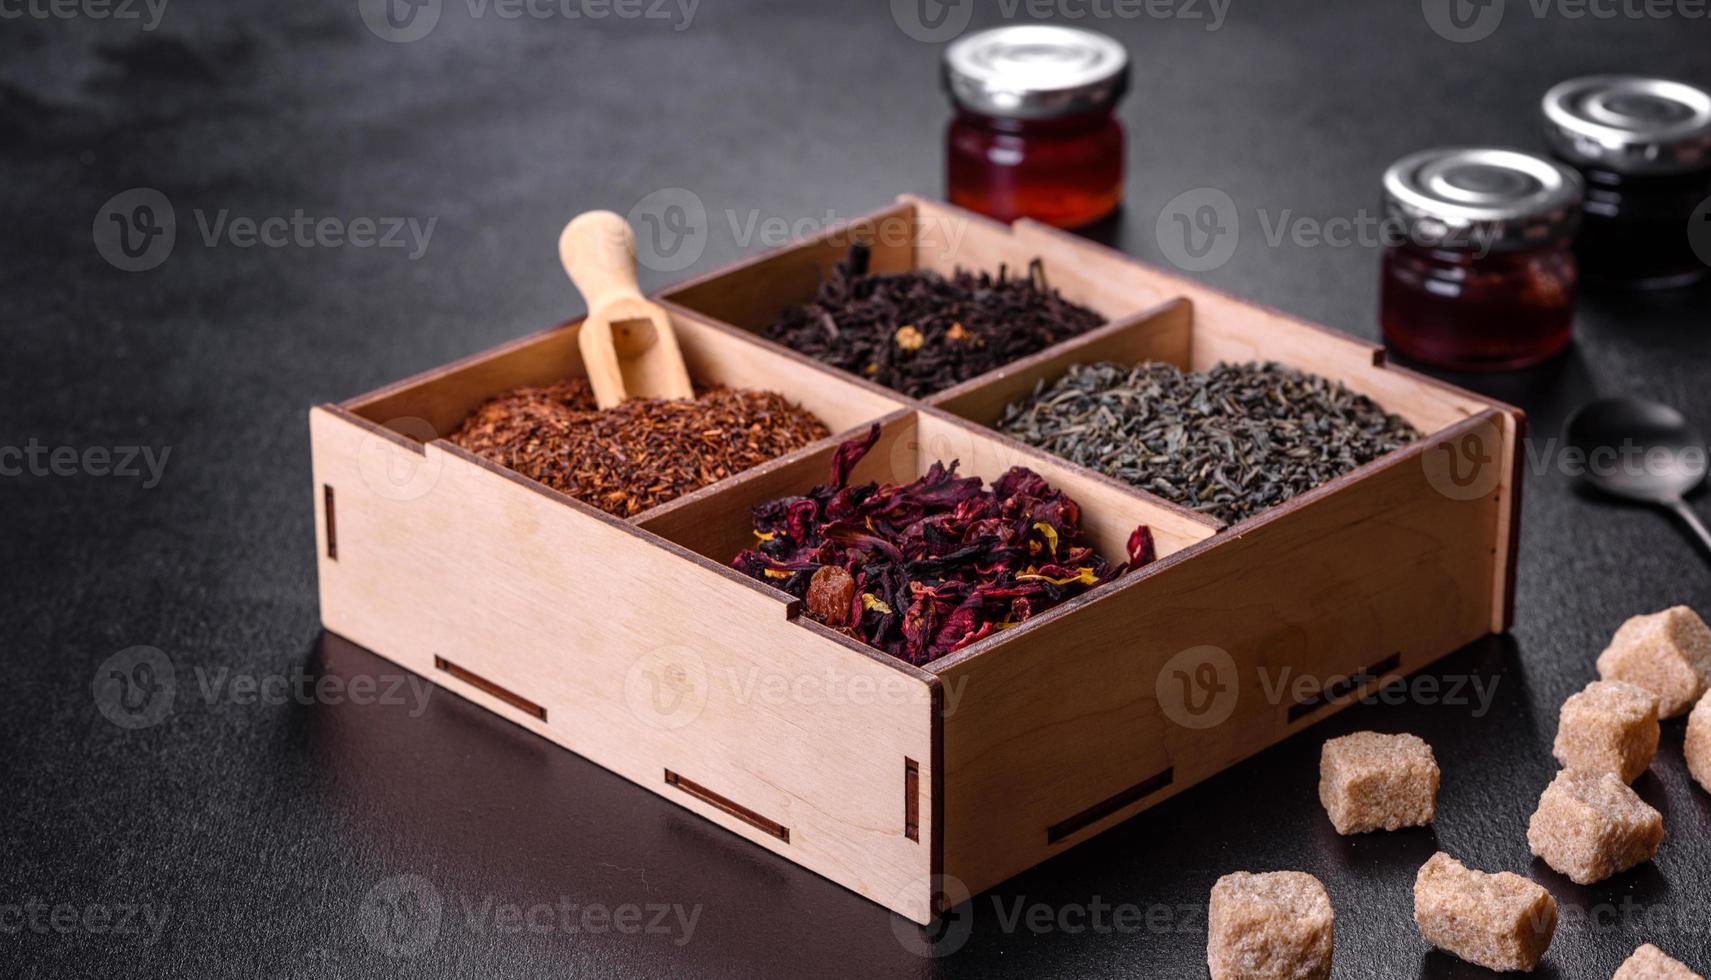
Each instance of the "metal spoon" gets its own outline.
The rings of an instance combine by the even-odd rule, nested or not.
[[[1569,444],[1583,454],[1584,466],[1580,479],[1588,486],[1611,496],[1670,509],[1697,535],[1707,552],[1711,554],[1711,531],[1684,498],[1706,479],[1709,455],[1703,438],[1678,411],[1666,405],[1635,398],[1615,398],[1596,401],[1582,407],[1569,421],[1566,433]]]

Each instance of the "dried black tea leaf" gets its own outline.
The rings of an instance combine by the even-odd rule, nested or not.
[[[1043,263],[1034,259],[1025,278],[1011,277],[1003,266],[997,276],[960,270],[949,279],[929,271],[873,275],[864,274],[868,253],[859,246],[846,261],[839,262],[821,285],[814,303],[788,309],[764,331],[767,337],[831,365],[917,398],[927,396],[1101,325],[1100,314],[1066,300],[1046,284]]]

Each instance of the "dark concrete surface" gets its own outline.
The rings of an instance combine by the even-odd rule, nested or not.
[[[73,463],[0,478],[0,974],[23,977],[688,976],[1201,977],[1207,890],[1226,871],[1296,868],[1322,877],[1338,910],[1338,978],[1481,976],[1422,944],[1410,920],[1413,871],[1439,846],[1478,867],[1532,873],[1563,903],[1565,923],[1539,976],[1604,979],[1639,942],[1653,941],[1711,971],[1711,798],[1688,781],[1676,722],[1639,792],[1666,812],[1670,836],[1656,862],[1595,887],[1578,888],[1529,858],[1523,824],[1548,779],[1556,706],[1593,676],[1592,657],[1626,616],[1684,601],[1711,612],[1708,566],[1663,516],[1591,502],[1572,492],[1551,443],[1571,408],[1597,393],[1648,392],[1711,424],[1706,290],[1640,299],[1589,295],[1571,354],[1534,373],[1469,382],[1533,413],[1517,629],[1429,670],[1466,693],[1351,710],[972,902],[942,959],[916,956],[884,911],[448,694],[410,686],[393,666],[319,631],[305,411],[553,323],[580,309],[552,250],[568,216],[681,187],[707,209],[706,242],[691,266],[644,275],[656,287],[764,247],[765,224],[855,216],[905,191],[938,195],[944,103],[936,88],[937,46],[914,39],[886,3],[703,1],[648,17],[501,16],[500,0],[446,0],[431,33],[394,44],[367,28],[357,1],[168,2],[157,19],[94,19],[98,4],[0,3],[0,331],[0,446],[71,447]],[[1166,201],[1201,186],[1228,192],[1244,222],[1237,253],[1206,281],[1360,336],[1375,336],[1377,249],[1269,245],[1264,229],[1288,213],[1317,220],[1373,214],[1383,165],[1418,147],[1467,141],[1535,145],[1534,102],[1552,81],[1592,71],[1654,70],[1711,84],[1711,25],[1691,7],[1602,6],[1612,19],[1511,0],[1491,36],[1465,43],[1439,36],[1414,0],[1233,1],[1220,15],[1202,0],[1178,16],[1118,16],[1084,21],[1123,39],[1135,56],[1127,210],[1096,233],[1128,252],[1164,262],[1153,226]],[[1315,761],[1323,738],[1364,727],[1415,730],[1435,745],[1447,769],[1436,830],[1338,840],[1315,801]],[[158,648],[176,695],[155,723],[131,730],[108,721],[94,692],[116,654]],[[402,248],[244,244],[243,221],[298,214],[353,232],[403,218]],[[112,217],[136,218],[139,188],[159,192],[177,228],[170,252],[125,257]],[[250,680],[320,682],[321,695],[245,698]],[[137,476],[99,475],[101,448],[115,460],[138,446]],[[532,930],[507,916],[564,904]]]

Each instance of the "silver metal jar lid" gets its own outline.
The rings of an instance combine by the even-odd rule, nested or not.
[[[1572,235],[1580,219],[1583,184],[1579,174],[1550,160],[1514,150],[1487,148],[1448,148],[1412,154],[1389,167],[1383,177],[1385,215],[1410,240],[1422,245],[1497,251],[1534,248]]]
[[[1547,139],[1560,155],[1577,164],[1632,175],[1662,175],[1711,168],[1711,92],[1682,82],[1639,76],[1603,75],[1578,78],[1556,85],[1543,97],[1542,108]]]
[[[1115,104],[1127,88],[1129,69],[1128,54],[1122,45],[1108,36],[1089,31],[1050,25],[1018,25],[990,29],[961,38],[947,46],[943,60],[944,84],[957,105],[980,114],[1016,119],[1044,119],[1107,108]]]

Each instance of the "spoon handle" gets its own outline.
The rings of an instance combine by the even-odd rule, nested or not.
[[[1707,552],[1711,554],[1711,530],[1691,507],[1682,498],[1670,502],[1668,506],[1697,536]]]

